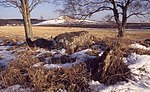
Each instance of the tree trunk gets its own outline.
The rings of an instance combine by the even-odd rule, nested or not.
[[[21,0],[22,6],[22,13],[24,25],[25,32],[26,42],[30,48],[33,44],[32,41],[33,34],[32,33],[32,31],[31,22],[29,9],[28,2],[28,0]]]
[[[123,37],[124,35],[125,27],[123,27],[120,25],[118,25],[118,33],[117,37]]]
[[[115,19],[117,25],[118,31],[118,35],[116,36],[121,37],[125,36],[124,35],[124,30],[125,26],[124,28],[121,23],[119,18],[119,14],[117,8],[117,2],[114,0],[112,1],[113,5],[113,11]]]

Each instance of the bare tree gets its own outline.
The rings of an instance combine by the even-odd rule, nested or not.
[[[142,16],[146,17],[147,14],[150,14],[150,0],[63,0],[63,9],[60,10],[61,13],[63,13],[80,17],[90,17],[94,14],[103,11],[112,11],[113,13],[113,15],[112,15],[115,20],[118,30],[118,37],[123,37],[127,20],[128,18],[132,16],[136,16],[138,17]]]
[[[30,14],[33,9],[39,4],[41,4],[45,2],[48,2],[48,0],[0,0],[0,6],[7,7],[11,7],[18,8],[19,9],[21,14],[22,14],[24,25],[24,27],[26,39],[27,44],[30,46],[32,45],[32,38],[33,36],[31,24]]]

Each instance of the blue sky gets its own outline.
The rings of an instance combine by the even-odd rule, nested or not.
[[[56,12],[56,10],[58,7],[56,5],[52,4],[45,4],[47,3],[39,5],[31,12],[31,18],[35,18],[40,19],[41,16],[45,18],[45,19],[49,19],[58,18],[56,17],[60,16],[58,12]],[[10,8],[5,8],[0,6],[0,19],[19,19],[17,18],[21,19],[22,17],[18,9],[17,8],[13,8],[9,7]],[[96,20],[101,20],[102,17],[103,19],[104,13],[100,14],[94,14],[91,18],[91,19]]]
[[[31,13],[31,18],[33,18],[40,19],[41,15],[44,19],[49,19],[58,18],[56,17],[60,16],[58,12],[56,12],[56,10],[58,7],[57,8],[55,4],[52,4],[48,3],[50,4],[44,3],[46,4],[41,4],[36,7]],[[16,8],[5,8],[0,6],[0,19],[21,19],[22,17],[18,9]],[[104,12],[101,12],[103,13],[98,13],[93,15],[91,18],[93,20],[100,20],[98,21],[102,20],[102,18],[108,13]],[[133,21],[141,21],[144,19],[132,17],[128,20]]]
[[[50,18],[54,18],[58,16],[58,13],[54,12],[56,9],[55,5],[51,4],[41,4],[37,6],[31,13],[31,17],[34,18],[40,18],[42,16],[47,19]],[[11,20],[11,18],[15,19],[16,18],[22,18],[22,17],[18,9],[16,8],[9,8],[11,7],[8,8],[0,7],[0,13],[1,11],[0,18],[0,19],[7,18],[5,19],[10,18]]]

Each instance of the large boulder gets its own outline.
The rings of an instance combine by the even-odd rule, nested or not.
[[[86,48],[92,44],[93,44],[93,43],[96,38],[92,35],[88,33],[90,32],[84,31],[79,31],[77,32],[67,32],[59,35],[54,38],[55,43],[55,47],[60,48],[64,48],[71,52],[72,53],[81,48],[87,47]]]

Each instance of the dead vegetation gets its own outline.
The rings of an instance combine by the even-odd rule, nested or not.
[[[69,27],[33,27],[33,30],[34,38],[41,38],[50,39],[48,38],[54,37],[60,34],[67,32],[74,32],[86,30],[87,31],[91,34],[99,38],[111,37],[115,37],[117,33],[116,29],[104,29],[88,28],[77,28],[73,27],[75,28]],[[20,41],[24,41],[25,37],[24,33],[23,26],[1,26],[0,29],[0,36],[1,38],[14,39],[18,39]],[[134,39],[140,40],[144,39],[148,39],[150,34],[149,30],[139,30],[138,32],[138,29],[134,31],[135,30],[130,29],[125,32],[125,36],[126,38],[136,40]]]
[[[89,84],[88,83],[90,77],[87,73],[84,64],[79,64],[81,65],[74,66],[68,69],[65,69],[61,68],[52,70],[48,70],[42,67],[37,67],[39,68],[33,67],[33,64],[40,62],[39,59],[31,57],[32,56],[28,54],[30,53],[23,53],[23,54],[19,56],[20,57],[16,60],[10,63],[8,67],[4,71],[0,72],[0,80],[2,80],[2,84],[0,86],[1,87],[0,89],[5,88],[9,86],[17,84],[24,85],[24,87],[34,88],[34,91],[37,92],[42,92],[44,91],[49,92],[62,90],[66,90],[70,92],[75,92],[79,91],[86,92],[88,91]]]
[[[53,45],[50,41],[52,40],[47,39],[40,39],[35,41],[36,45],[32,50],[33,51],[26,51],[18,52],[19,56],[16,60],[10,63],[8,67],[4,70],[0,72],[0,80],[2,80],[2,84],[0,84],[0,89],[5,88],[12,85],[19,84],[24,86],[25,87],[34,88],[34,92],[44,92],[42,91],[50,92],[54,91],[65,90],[71,92],[78,92],[76,91],[88,92],[89,83],[91,80],[95,80],[106,85],[110,85],[121,81],[127,81],[127,79],[131,77],[130,74],[131,74],[130,70],[127,65],[123,62],[123,57],[126,57],[132,53],[135,52],[139,54],[150,54],[150,52],[149,51],[130,48],[129,47],[130,44],[138,41],[139,42],[140,41],[136,39],[126,38],[120,39],[112,37],[108,37],[104,38],[99,37],[98,39],[91,35],[87,32],[83,31],[77,31],[79,32],[66,33],[56,36],[55,41],[57,38],[57,45],[63,39],[67,40],[70,44],[61,43],[61,45],[57,46],[62,48],[64,47],[69,50],[68,51],[68,54],[88,48],[90,48],[95,49],[90,45],[94,44],[98,44],[102,45],[105,52],[103,53],[101,57],[98,56],[98,52],[97,49],[93,50],[93,51],[88,53],[88,54],[97,56],[97,58],[88,60],[88,63],[85,63],[79,64],[70,68],[60,68],[56,69],[48,70],[43,67],[33,67],[33,64],[37,63],[42,62],[42,64],[46,64],[45,63],[41,61],[44,61],[45,57],[50,57],[52,56],[52,61],[48,62],[51,64],[63,64],[67,62],[71,62],[72,64],[72,60],[69,56],[65,55],[64,55],[57,60],[57,58],[54,58],[52,55],[47,53],[42,56],[37,58],[32,56],[36,54],[34,51],[37,47],[49,49],[49,46]],[[140,42],[146,45],[148,41],[144,42],[143,38]],[[19,42],[18,41],[18,40],[14,40],[13,43]],[[95,40],[95,43],[91,42]],[[8,44],[7,41],[5,42]],[[70,52],[69,51],[71,49],[72,49]],[[25,46],[27,45],[22,45]]]
[[[97,42],[103,44],[104,47],[105,45],[105,50],[103,51],[105,51],[102,55],[102,56],[95,59],[93,59],[87,64],[90,69],[92,75],[91,75],[93,80],[99,81],[99,82],[104,84],[106,85],[110,85],[120,81],[127,81],[127,77],[128,78],[132,77],[130,76],[131,74],[130,70],[127,65],[123,62],[123,50],[126,46],[124,45],[128,45],[126,44],[131,42],[126,42],[128,41],[124,39],[112,38],[108,38],[104,40],[100,40],[100,42]]]
[[[89,61],[90,62],[89,64],[85,63],[83,63],[73,66],[70,68],[60,68],[48,70],[43,67],[33,67],[33,65],[42,61],[44,60],[35,57],[31,57],[36,53],[33,51],[23,51],[18,53],[19,57],[14,61],[10,63],[8,67],[4,70],[0,72],[0,80],[2,80],[1,89],[4,88],[8,87],[12,85],[19,84],[29,88],[34,88],[34,91],[42,92],[44,91],[49,92],[54,91],[65,90],[71,92],[78,92],[76,91],[88,92],[89,90],[89,84],[88,84],[91,80],[95,80],[107,85],[113,84],[120,81],[126,81],[126,78],[130,78],[130,71],[125,63],[123,63],[122,58],[122,53],[119,47],[120,47],[120,43],[117,43],[115,38],[114,42],[112,41],[102,41],[105,43],[101,43],[101,41],[98,42],[98,44],[102,44],[107,46],[104,53],[103,53],[102,57],[97,56],[97,58]],[[69,58],[65,57],[60,60],[63,60],[67,59]],[[95,52],[91,53],[96,55],[96,49]],[[63,61],[59,63],[67,63]],[[47,54],[46,55],[46,57],[51,55]],[[53,63],[57,63],[55,62],[50,62]]]

